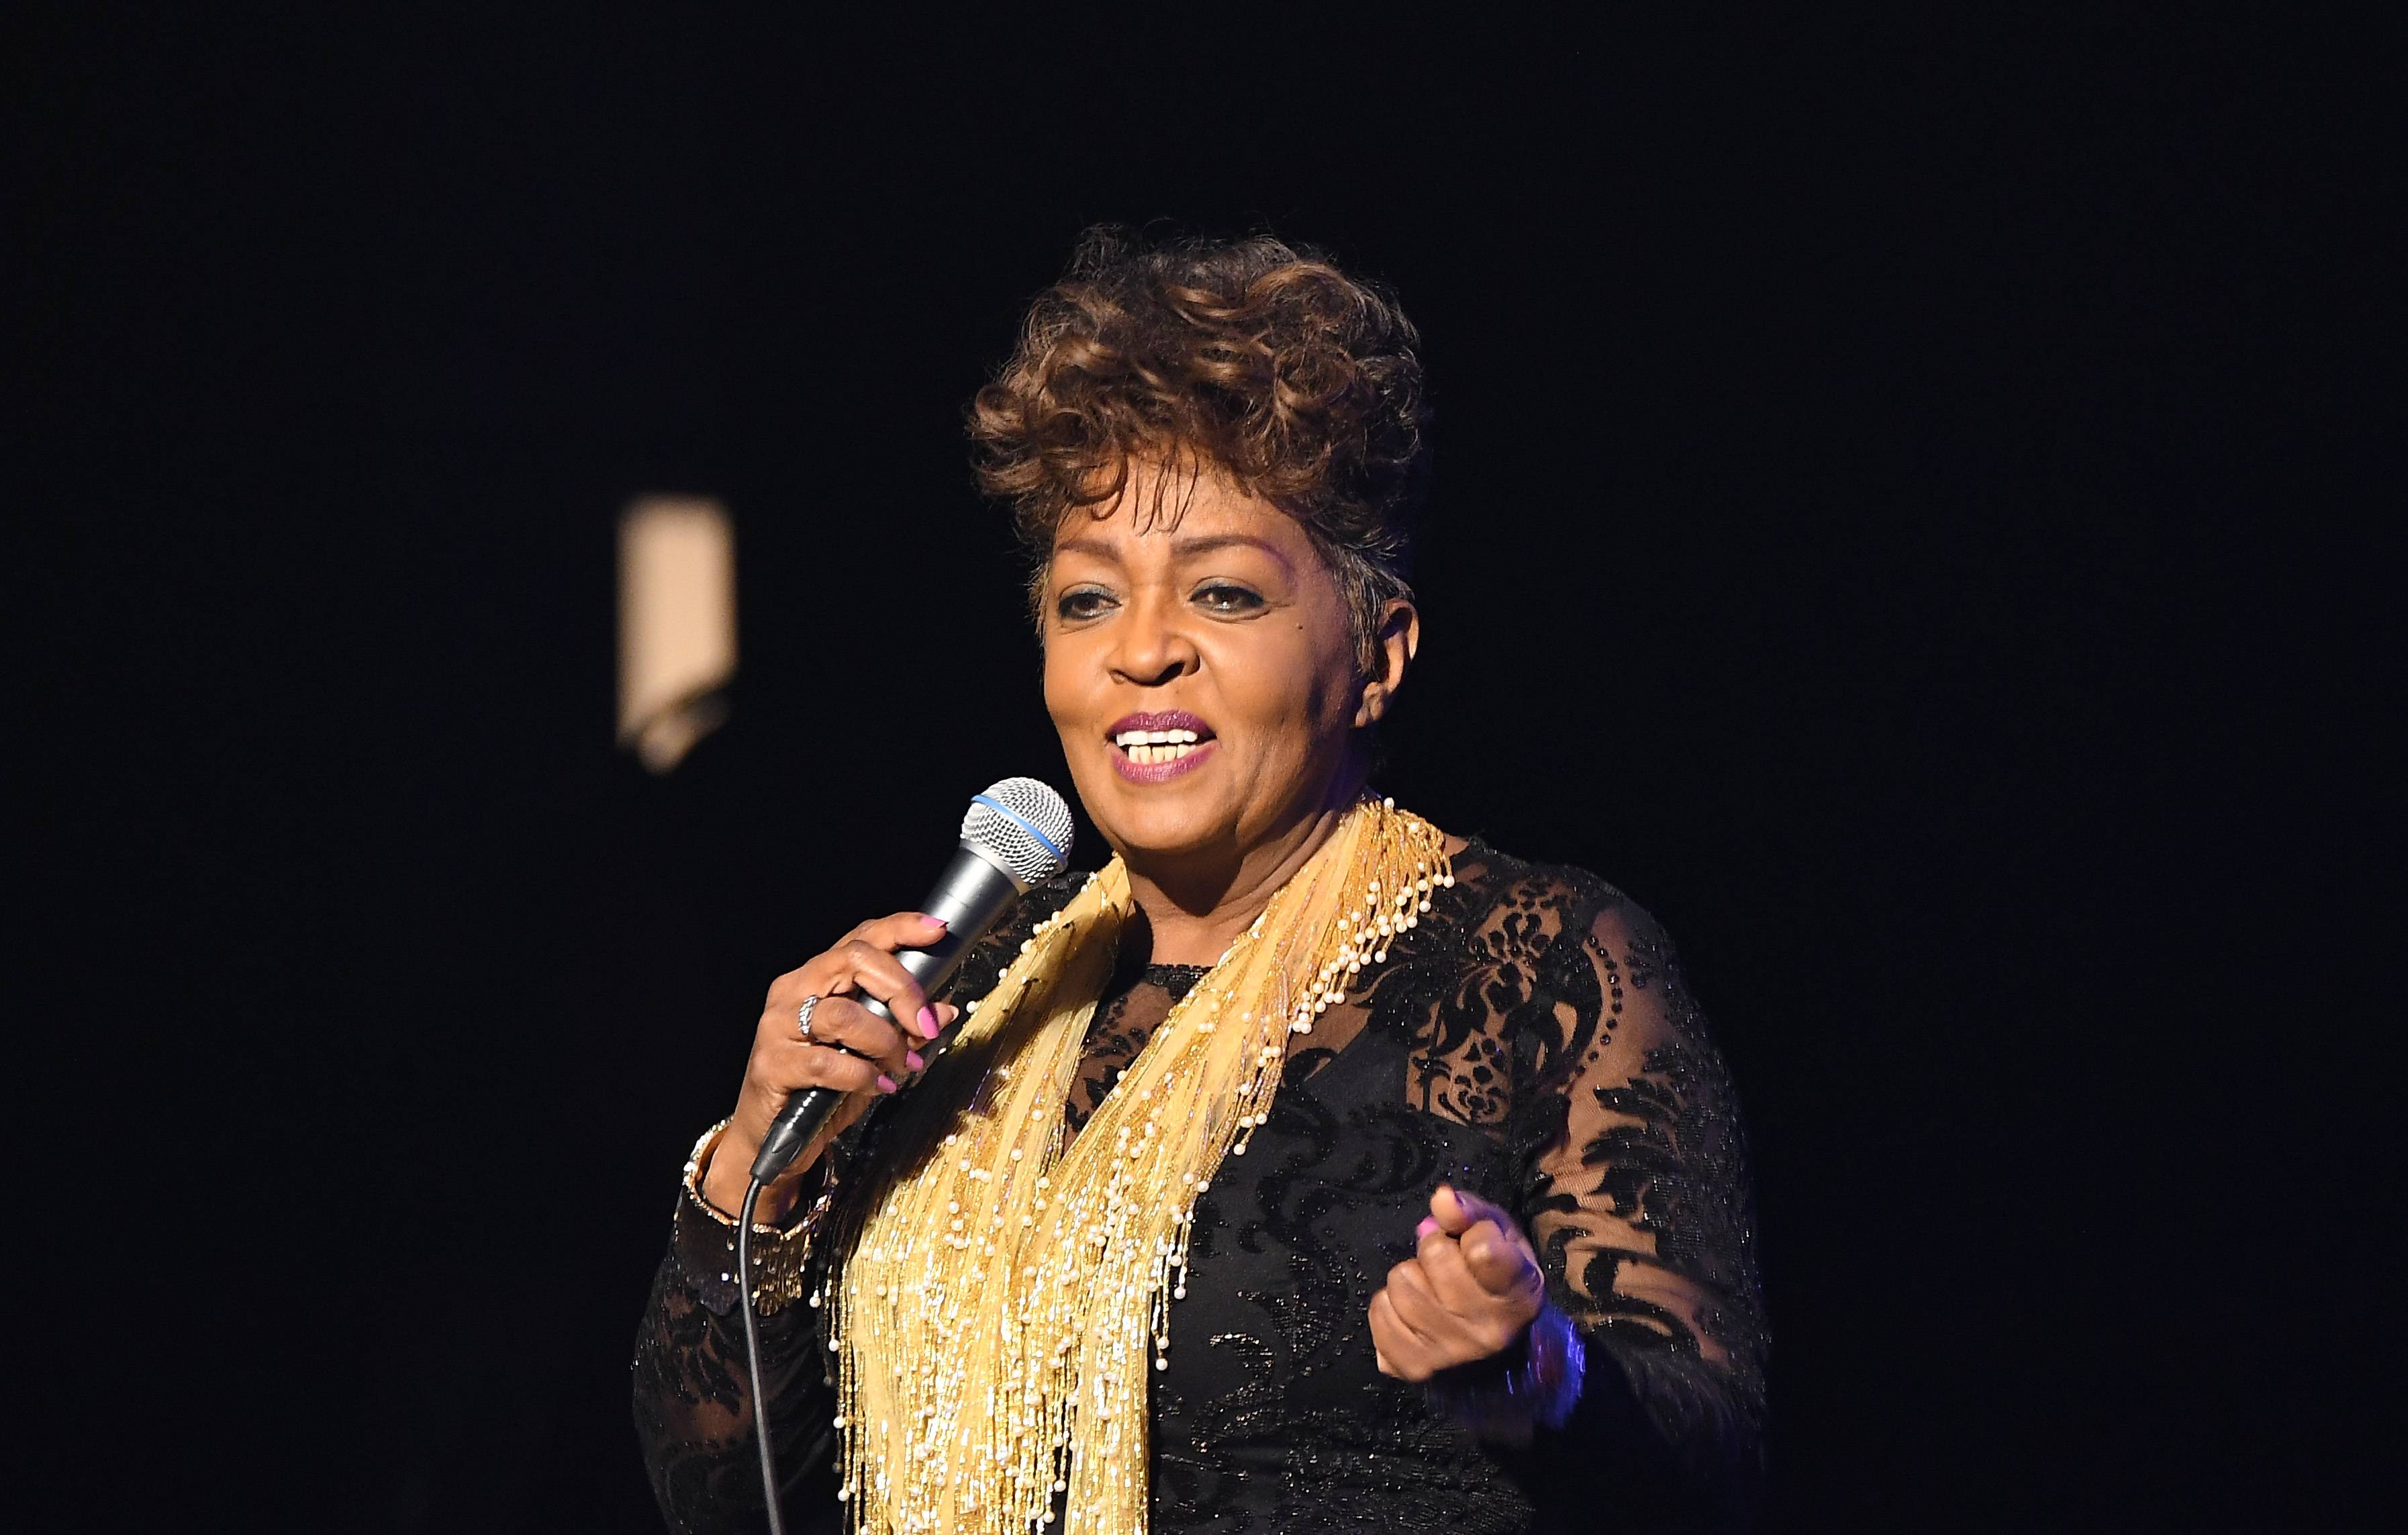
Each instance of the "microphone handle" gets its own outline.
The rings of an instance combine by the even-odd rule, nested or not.
[[[947,922],[946,933],[933,945],[897,950],[896,958],[927,994],[934,994],[951,975],[963,956],[1023,891],[1011,874],[968,843],[962,843],[921,911]],[[795,1095],[782,1109],[763,1141],[750,1172],[752,1179],[765,1184],[783,1172],[820,1131],[846,1095],[839,1090],[818,1085]],[[892,1012],[879,998],[855,993],[850,998],[882,1019],[894,1023]]]

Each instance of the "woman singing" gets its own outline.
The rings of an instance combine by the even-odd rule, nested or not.
[[[1389,298],[1318,258],[1264,238],[1149,249],[1097,234],[1028,316],[1016,353],[971,411],[983,486],[1010,507],[1032,555],[1045,698],[1081,801],[1115,854],[1104,870],[1039,885],[933,998],[893,958],[939,929],[909,911],[868,921],[771,985],[734,1113],[697,1143],[635,1360],[636,1415],[661,1509],[677,1530],[759,1530],[762,1518],[731,1238],[754,1149],[790,1095],[817,1084],[847,1090],[846,1110],[762,1199],[756,1282],[784,1507],[796,1527],[878,1531],[1621,1531],[1742,1525],[1759,1466],[1765,1348],[1742,1133],[1726,1072],[1663,932],[1604,882],[1448,834],[1367,788],[1371,735],[1409,674],[1422,623],[1405,577],[1427,465],[1415,332]],[[1492,721],[1465,722],[1474,750],[1505,750]],[[901,1032],[856,1003],[866,994],[907,1022]],[[958,1029],[941,1060],[919,1051]]]

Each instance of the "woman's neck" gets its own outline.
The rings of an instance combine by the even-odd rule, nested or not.
[[[1359,777],[1349,775],[1322,804],[1276,834],[1229,857],[1158,859],[1132,852],[1123,853],[1132,897],[1151,926],[1153,964],[1209,965],[1215,964],[1282,888],[1326,844],[1359,791]]]

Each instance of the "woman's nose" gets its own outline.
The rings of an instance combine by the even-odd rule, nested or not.
[[[1180,624],[1175,610],[1161,603],[1141,599],[1125,610],[1116,634],[1111,663],[1115,678],[1140,685],[1159,685],[1194,669],[1197,657],[1196,647]]]

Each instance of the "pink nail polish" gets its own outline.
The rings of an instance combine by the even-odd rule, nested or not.
[[[939,1033],[939,1024],[932,1007],[924,1006],[918,1015],[918,1020],[924,1038],[934,1040]]]
[[[1416,1228],[1417,1239],[1425,1239],[1440,1227],[1434,1218],[1425,1217],[1418,1225]]]
[[[877,1084],[882,1093],[892,1094],[897,1091],[897,1083],[891,1078],[882,1073],[877,1079]]]
[[[916,1052],[907,1051],[907,1064],[910,1069],[916,1072],[924,1069],[924,1059]]]
[[[949,926],[948,921],[942,918],[923,914],[922,921],[940,929]]]

